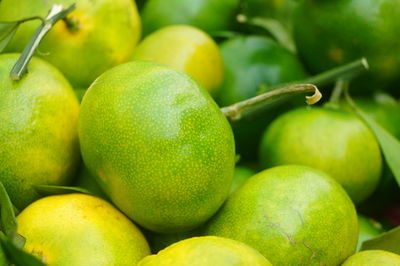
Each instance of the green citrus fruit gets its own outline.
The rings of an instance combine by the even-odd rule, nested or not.
[[[213,95],[216,94],[221,85],[223,77],[223,64],[220,52],[218,46],[210,36],[204,32],[196,28],[185,25],[176,25],[162,28],[148,36],[138,45],[131,59],[136,60],[145,60],[163,63],[177,70],[183,71],[191,76],[201,85]]]
[[[78,139],[78,121],[79,103],[69,83],[57,69],[40,59],[33,58],[28,67],[29,72],[19,81],[12,81],[9,77],[9,73],[19,57],[17,54],[1,54],[0,60],[0,180],[4,185],[10,196],[13,203],[19,208],[23,208],[39,197],[35,190],[32,186],[49,184],[56,185],[67,184],[74,175],[80,159]]]
[[[368,251],[363,251],[355,254],[347,259],[342,265],[343,266],[375,266],[379,265],[386,266],[400,266],[400,256],[394,253],[381,250],[366,250]]]
[[[224,63],[224,81],[219,95],[216,99],[220,106],[227,106],[247,99],[256,96],[260,92],[263,87],[266,91],[270,90],[268,87],[296,80],[301,80],[307,76],[306,72],[298,59],[284,48],[271,39],[266,37],[256,36],[239,36],[223,42],[220,47]],[[242,121],[232,124],[235,136],[237,150],[244,160],[252,159],[256,159],[257,155],[256,151],[259,146],[263,132],[267,126],[279,113],[288,108],[292,104],[286,104],[275,109],[252,120]]]
[[[306,64],[311,70],[317,73],[365,56],[369,60],[370,69],[368,76],[364,76],[358,80],[362,91],[369,89],[378,90],[400,78],[400,47],[398,39],[400,24],[400,0],[378,0],[374,1],[356,0],[338,0],[328,1],[306,0],[300,1],[295,11],[293,22],[295,40],[297,44],[299,53]]]
[[[126,217],[106,201],[86,194],[65,194],[67,195],[50,196],[39,200],[31,204],[19,214],[17,218],[19,234],[26,238],[24,250],[35,255],[48,265],[134,265],[144,257],[150,254],[148,244],[139,229]]]
[[[161,251],[157,254],[148,256],[139,262],[138,266],[164,265],[179,266],[207,266],[211,265],[228,266],[234,265],[253,266],[268,266],[272,264],[257,251],[241,242],[225,238],[212,236],[206,236],[204,237],[195,237],[178,242]]]
[[[238,189],[241,186],[251,177],[256,174],[256,171],[253,170],[248,167],[242,166],[236,166],[235,168],[232,185],[231,186],[230,193],[232,193]]]
[[[187,231],[197,227],[213,215],[222,204],[228,195],[233,175],[235,158],[233,134],[228,122],[207,91],[198,86],[196,82],[186,74],[152,62],[134,61],[114,68],[101,75],[89,89],[83,98],[80,119],[79,135],[82,153],[85,164],[114,203],[133,220],[147,229],[162,233],[172,233]]]
[[[353,204],[347,194],[337,182],[324,173],[305,166],[291,165],[286,165],[265,170],[255,175],[234,193],[228,199],[224,205],[208,223],[204,232],[208,235],[213,235],[231,238],[245,243],[256,249],[262,254],[274,265],[337,265],[343,261],[355,251],[358,237],[358,228],[357,215]]]
[[[360,250],[363,242],[373,238],[379,235],[384,232],[381,225],[377,222],[371,219],[359,214],[358,216],[359,228],[359,237],[358,241],[357,250],[358,252]]]
[[[239,0],[167,0],[148,0],[141,13],[143,25],[143,33],[146,35],[162,27],[175,24],[185,24],[194,26],[210,33],[217,31],[227,30],[231,29],[234,24],[239,7]]]
[[[130,0],[40,0],[33,1],[28,0],[1,0],[0,5],[0,21],[12,21],[36,15],[45,17],[53,4],[62,4],[66,7],[76,2],[76,9],[64,20],[58,22],[42,41],[38,49],[38,55],[51,63],[61,70],[74,86],[87,88],[94,79],[107,69],[127,61],[140,37],[141,28],[139,15],[134,1]],[[6,51],[22,51],[40,23],[38,20],[22,24],[15,35],[14,39],[8,47]]]
[[[382,160],[378,144],[372,132],[356,117],[350,113],[335,109],[315,107],[316,108],[300,108],[289,112],[276,119],[267,129],[264,134],[260,148],[261,165],[265,168],[283,164],[303,164],[324,171],[338,181],[345,189],[355,203],[359,203],[372,194],[379,182],[381,174]]]

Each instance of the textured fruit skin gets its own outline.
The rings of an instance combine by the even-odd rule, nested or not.
[[[133,220],[147,229],[163,233],[171,233],[188,231],[200,225],[213,215],[227,197],[233,176],[235,152],[233,135],[229,124],[210,95],[185,73],[173,70],[165,66],[150,62],[133,61],[108,71],[99,77],[84,96],[81,107],[79,134],[82,153],[85,164],[114,203]]]
[[[359,214],[358,216],[359,228],[359,237],[358,241],[357,250],[358,252],[360,250],[363,242],[375,237],[379,235],[384,232],[380,224],[375,221],[364,216]]]
[[[342,265],[343,266],[372,266],[381,265],[400,266],[400,256],[394,253],[381,250],[370,250],[366,251],[363,251],[355,254],[347,259]]]
[[[167,1],[161,0],[148,0],[141,13],[143,25],[143,32],[145,36],[158,29],[168,25],[179,24],[185,24],[197,27],[209,33],[217,31],[228,30],[232,28],[237,14],[239,10],[239,0],[171,0]]]
[[[327,108],[314,107],[316,108],[301,108],[293,110],[277,118],[267,129],[264,133],[260,149],[261,164],[264,168],[284,164],[297,164],[306,165],[324,171],[338,181],[345,189],[355,204],[359,203],[371,195],[377,186],[381,176],[382,160],[378,144],[372,132],[357,118],[353,115],[344,111]]]
[[[239,36],[223,42],[220,46],[224,64],[224,81],[217,100],[220,106],[227,106],[247,99],[257,95],[261,85],[271,86],[305,78],[307,74],[300,62],[297,58],[270,38],[257,36]],[[252,120],[246,121],[242,121],[232,124],[235,136],[237,150],[244,160],[252,159],[256,159],[257,155],[254,151],[258,149],[263,131],[267,126],[277,115],[291,106],[291,104],[285,104],[274,109]]]
[[[355,251],[358,237],[358,227],[357,216],[354,205],[340,185],[324,173],[305,166],[291,165],[285,165],[272,168],[261,172],[254,176],[228,198],[226,202],[218,212],[208,223],[204,232],[208,235],[213,235],[231,238],[246,243],[259,251],[274,265],[338,265]]]
[[[330,1],[306,0],[299,2],[293,18],[294,34],[299,53],[306,64],[313,72],[317,73],[362,57],[366,57],[370,66],[368,77],[364,76],[358,80],[360,91],[381,89],[400,78],[400,47],[398,39],[400,24],[400,0],[338,0]]]
[[[46,16],[53,4],[62,4],[66,7],[76,2],[76,9],[68,17],[78,20],[79,26],[78,30],[70,29],[64,21],[58,22],[42,41],[38,49],[37,55],[48,61],[61,70],[68,79],[74,86],[86,88],[102,73],[109,68],[127,61],[140,37],[141,27],[139,15],[134,1],[129,0],[7,0],[1,0],[0,5],[0,21],[13,21],[35,15]],[[36,21],[22,24],[11,43],[7,48],[7,51],[20,52],[26,45],[40,23]]]
[[[165,64],[177,70],[185,72],[191,76],[208,91],[214,96],[220,87],[223,79],[223,63],[219,48],[212,38],[203,31],[191,26],[183,25],[175,25],[161,28],[145,38],[137,47],[131,59],[136,60],[147,60]]]
[[[18,215],[17,220],[19,233],[26,238],[25,250],[37,256],[49,265],[66,265],[70,266],[87,265],[134,265],[144,257],[150,254],[150,250],[144,237],[138,228],[126,217],[108,202],[96,197],[84,194],[67,194],[43,198],[31,204]]]
[[[228,266],[234,265],[253,266],[272,266],[272,264],[257,251],[243,243],[226,238],[211,236],[205,236],[203,237],[195,237],[178,242],[161,251],[157,254],[148,256],[139,262],[138,266],[164,265],[179,266],[207,266],[211,265]]]
[[[38,195],[32,186],[45,184],[64,185],[68,183],[74,175],[80,161],[78,138],[78,121],[79,103],[69,83],[57,69],[41,59],[33,58],[28,67],[29,72],[19,81],[12,81],[8,76],[19,55],[15,54],[1,54],[0,60],[0,180],[4,185],[13,203],[17,208],[21,209],[36,199]]]

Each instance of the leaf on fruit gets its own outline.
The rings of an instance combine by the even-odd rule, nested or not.
[[[400,255],[400,226],[397,227],[374,238],[367,241],[363,242],[361,250],[383,250],[395,253]]]
[[[39,194],[43,196],[56,195],[74,193],[82,193],[92,195],[94,194],[88,190],[78,187],[61,186],[49,185],[35,185],[34,187]]]
[[[0,209],[1,218],[0,220],[1,228],[5,235],[13,241],[13,243],[19,247],[23,246],[25,242],[25,239],[17,233],[17,222],[15,216],[14,207],[2,182],[0,182]]]
[[[292,38],[289,32],[282,24],[282,23],[275,19],[260,17],[256,17],[248,20],[247,23],[261,28],[265,30],[270,33],[275,40],[282,46],[292,53],[296,55],[297,51],[294,40]]]
[[[0,243],[3,250],[7,258],[12,264],[12,265],[19,266],[47,266],[37,258],[34,256],[24,251],[19,248],[9,239],[3,234],[0,234]]]
[[[392,135],[381,126],[372,118],[358,108],[357,106],[351,98],[347,90],[345,91],[346,100],[351,107],[360,119],[365,122],[374,134],[380,146],[382,152],[386,161],[396,180],[400,187],[400,141]]]
[[[0,22],[0,53],[1,53],[11,40],[13,37],[14,36],[19,24],[18,22]]]

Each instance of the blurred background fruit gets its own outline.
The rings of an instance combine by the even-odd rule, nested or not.
[[[239,11],[239,0],[167,0],[147,0],[141,14],[143,25],[143,34],[147,35],[165,26],[176,24],[185,24],[194,26],[203,30],[209,33],[228,30],[232,29],[236,21],[236,16]]]
[[[161,28],[149,35],[139,44],[131,58],[133,60],[143,60],[152,61],[165,64],[177,70],[185,72],[191,76],[202,86],[213,95],[216,95],[221,85],[223,78],[223,64],[219,48],[212,38],[206,33],[194,27],[183,25],[174,25]]]
[[[38,185],[64,185],[69,183],[75,174],[80,159],[78,137],[78,121],[79,103],[69,83],[59,71],[48,63],[38,58],[33,58],[29,66],[29,73],[19,81],[12,81],[9,77],[9,73],[19,57],[17,54],[1,54],[0,59],[0,179],[17,208],[21,209],[39,197],[33,186]]]
[[[312,72],[316,73],[361,57],[365,57],[369,60],[370,70],[367,74],[357,79],[355,86],[358,88],[359,93],[387,88],[400,78],[400,47],[398,39],[400,26],[400,0],[392,0],[367,1],[363,0],[337,0],[331,1],[305,0],[300,2],[295,9],[293,21],[294,29],[294,35],[298,50],[301,57]]]
[[[76,9],[65,19],[58,22],[43,40],[38,49],[37,55],[48,61],[58,68],[68,79],[75,88],[86,88],[104,71],[114,66],[127,61],[140,37],[141,31],[140,19],[134,0],[109,0],[101,1],[79,0],[39,0],[35,1],[25,0],[1,0],[0,5],[0,21],[13,21],[32,16],[41,16],[45,17],[53,4],[61,4],[66,7],[76,2]],[[11,52],[21,52],[39,25],[41,21],[30,21],[21,25],[12,41],[5,50]]]

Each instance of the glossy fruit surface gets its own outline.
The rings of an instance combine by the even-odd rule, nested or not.
[[[255,96],[260,92],[261,88],[268,90],[268,86],[271,86],[305,78],[307,74],[300,62],[297,58],[270,38],[258,36],[240,36],[228,40],[222,43],[220,47],[224,63],[224,81],[217,100],[220,106],[227,106],[235,103]],[[279,107],[268,112],[252,120],[242,121],[232,124],[234,130],[236,145],[239,154],[245,159],[255,159],[258,155],[254,151],[258,149],[262,134],[267,125],[281,112],[291,105],[286,103],[285,106]]]
[[[228,122],[208,93],[186,74],[155,63],[135,61],[112,69],[100,76],[84,96],[81,109],[79,134],[82,153],[85,164],[114,203],[133,220],[147,229],[163,233],[173,233],[191,230],[204,222],[216,212],[228,195],[233,175],[235,155],[233,135]]]
[[[360,91],[381,89],[400,78],[400,47],[398,39],[400,24],[400,0],[340,0],[330,1],[306,0],[300,2],[296,9],[293,22],[295,39],[299,53],[306,64],[313,72],[317,73],[362,57],[366,57],[370,66],[369,73],[358,80]]]
[[[25,250],[35,255],[48,265],[66,265],[70,266],[87,265],[131,265],[136,263],[146,256],[150,254],[148,244],[140,231],[132,222],[109,203],[99,198],[83,194],[68,194],[43,198],[30,205],[19,214],[17,218],[19,233],[26,238]]]
[[[257,251],[241,242],[225,238],[212,236],[207,236],[203,237],[195,237],[178,242],[159,252],[158,254],[149,256],[143,259],[137,266],[143,266],[152,265],[156,266],[160,265],[183,266],[192,266],[190,265],[201,266],[215,265],[226,266],[236,265],[251,266],[268,266],[273,265]]]
[[[355,254],[347,259],[342,265],[343,266],[368,266],[385,265],[390,266],[400,266],[400,256],[394,253],[389,252],[381,250],[366,250],[368,251],[363,251]]]
[[[19,81],[12,81],[9,77],[9,73],[20,55],[14,54],[1,54],[0,60],[0,179],[17,208],[21,209],[39,197],[32,185],[44,185],[48,184],[59,185],[67,184],[74,175],[79,162],[78,121],[79,103],[69,83],[57,69],[41,59],[33,58],[28,68],[29,72]]]
[[[239,0],[167,0],[148,0],[141,13],[143,25],[143,33],[146,35],[162,27],[175,24],[185,24],[194,26],[210,33],[212,32],[231,29],[235,21],[236,16],[239,10]]]
[[[254,176],[229,197],[227,201],[214,217],[207,224],[205,234],[231,238],[246,243],[259,251],[274,265],[338,265],[355,251],[358,237],[358,228],[357,215],[353,204],[347,194],[337,182],[322,172],[308,167],[295,165],[285,165],[263,171]]]
[[[359,238],[357,248],[358,252],[361,248],[363,242],[375,237],[379,235],[384,232],[381,225],[377,222],[371,219],[359,214],[358,216],[359,228]]]
[[[265,168],[283,164],[297,164],[306,165],[324,171],[338,181],[345,189],[355,203],[359,203],[371,195],[377,186],[381,176],[382,160],[378,144],[372,132],[357,118],[352,114],[339,110],[327,108],[315,107],[311,108],[300,108],[286,113],[275,120],[265,131],[260,148],[261,165]]]
[[[223,64],[221,55],[218,46],[210,36],[197,28],[185,25],[175,25],[161,28],[145,38],[137,47],[131,59],[134,60],[143,60],[152,61],[165,64],[177,70],[183,71],[191,76],[201,85],[214,96],[220,88],[223,78]]]
[[[12,21],[36,15],[45,17],[53,4],[61,4],[66,7],[76,2],[76,9],[69,15],[67,20],[60,20],[47,35],[40,44],[37,55],[59,68],[72,84],[79,87],[87,88],[94,79],[107,69],[127,61],[140,37],[141,28],[139,15],[134,1],[129,0],[27,0],[1,0],[0,5],[0,21]],[[23,23],[18,30],[13,40],[8,47],[6,51],[21,52],[39,25],[38,21]]]

